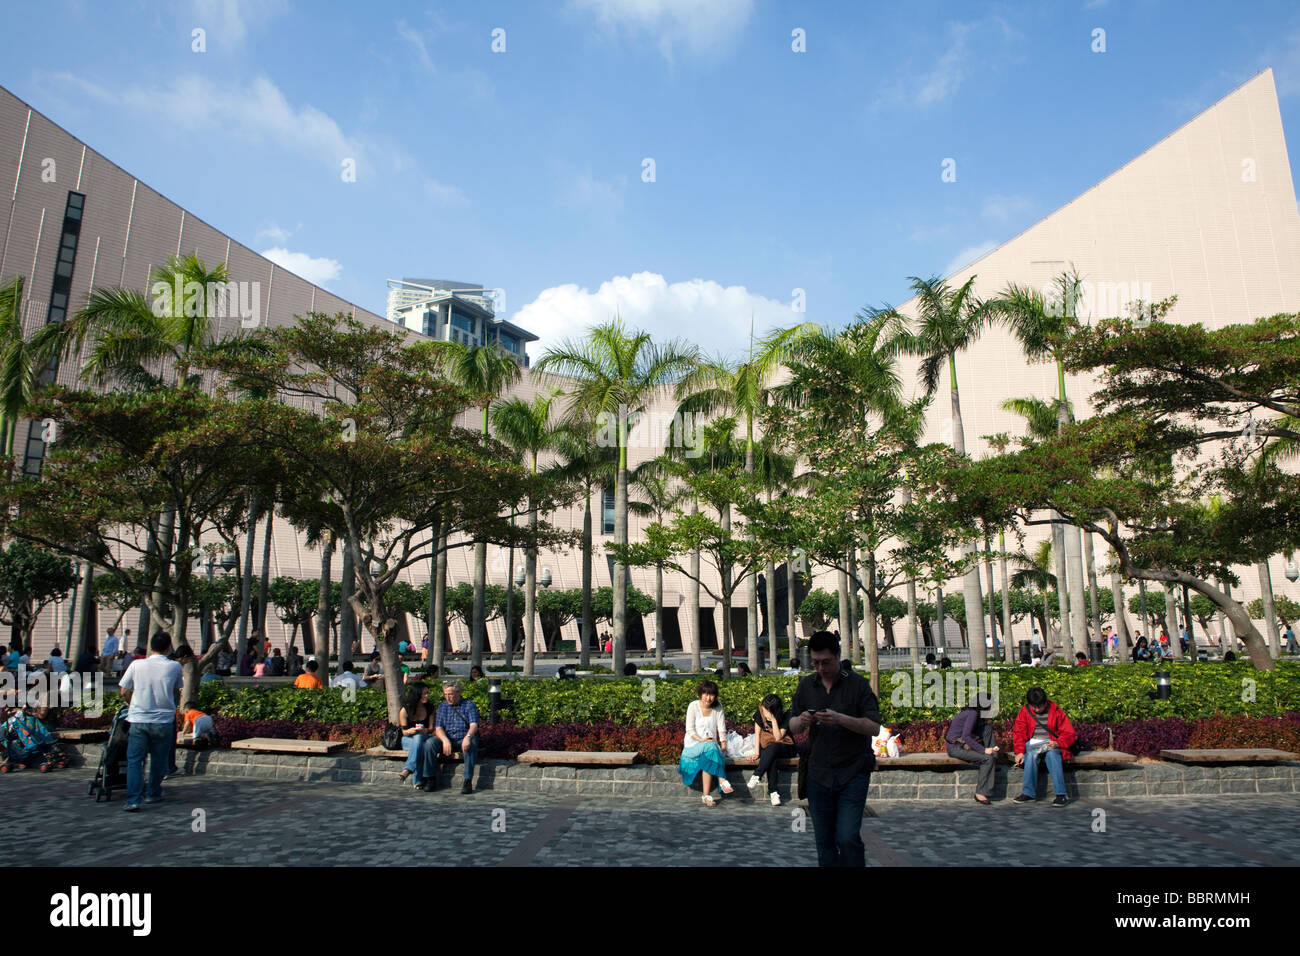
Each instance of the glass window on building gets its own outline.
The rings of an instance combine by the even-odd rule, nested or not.
[[[615,527],[615,490],[613,486],[604,486],[602,490],[602,535],[614,535]]]

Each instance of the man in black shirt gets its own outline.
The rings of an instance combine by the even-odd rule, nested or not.
[[[879,703],[868,681],[856,673],[841,671],[838,639],[832,632],[820,631],[811,636],[810,649],[815,673],[802,678],[796,691],[792,709],[796,715],[788,728],[794,735],[810,729],[812,748],[808,763],[807,794],[817,847],[819,866],[865,867],[865,850],[860,831],[871,774],[876,764],[869,744],[880,728]]]

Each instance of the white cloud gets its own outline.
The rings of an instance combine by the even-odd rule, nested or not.
[[[948,46],[928,68],[912,71],[909,64],[898,69],[893,80],[882,88],[875,100],[874,107],[901,106],[920,108],[935,105],[955,94],[967,76],[971,63],[968,38],[979,24],[948,23]]]
[[[436,204],[442,205],[461,206],[469,204],[469,200],[462,190],[456,187],[443,184],[431,178],[425,178],[422,183],[422,187],[426,196]]]
[[[968,266],[997,247],[1000,244],[992,239],[978,244],[964,248],[957,252],[941,271],[941,275],[947,277]]]
[[[304,253],[291,251],[281,247],[275,247],[263,251],[259,254],[285,269],[316,285],[322,285],[338,277],[341,273],[341,265],[338,261],[324,257],[314,258]]]
[[[268,239],[275,243],[282,245],[292,236],[294,230],[287,230],[280,227],[275,223],[272,223],[255,234],[255,239]],[[301,223],[299,223],[297,228],[301,228]]]
[[[697,344],[711,354],[724,353],[738,355],[749,337],[751,318],[758,334],[776,326],[789,326],[805,320],[808,316],[793,311],[790,304],[752,293],[742,286],[725,287],[716,282],[697,278],[669,284],[661,274],[642,272],[627,276],[617,276],[602,283],[595,292],[572,283],[546,289],[509,319],[540,337],[540,341],[530,346],[530,354],[537,358],[562,340],[581,337],[589,327],[609,322],[617,313],[629,327],[649,332],[657,342],[678,338]]]
[[[435,70],[434,63],[428,52],[424,39],[418,31],[407,25],[404,20],[399,20],[396,25],[398,34],[414,47],[420,61],[424,68],[431,72]]]
[[[1020,215],[1033,208],[1033,202],[1028,197],[1009,195],[993,194],[986,198],[982,206],[983,215],[988,218],[1003,222]]]
[[[569,0],[572,9],[595,15],[598,24],[605,32],[616,35],[622,33],[632,36],[645,35],[652,39],[665,59],[672,63],[676,48],[683,47],[695,56],[719,52],[729,47],[755,10],[753,0],[709,0],[703,3],[698,0]]]
[[[195,25],[218,37],[227,44],[237,43],[245,38],[250,24],[259,25],[274,17],[285,13],[289,8],[287,0],[193,0],[192,6],[197,21]]]

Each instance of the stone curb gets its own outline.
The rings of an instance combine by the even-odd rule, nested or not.
[[[1107,769],[1066,770],[1067,789],[1072,798],[1300,793],[1300,761],[1266,765],[1195,766],[1170,763],[1132,764]],[[625,795],[698,799],[700,784],[683,788],[675,767],[648,765],[618,768],[536,767],[505,760],[486,760],[476,767],[476,789],[529,793]],[[189,773],[300,781],[326,780],[397,787],[400,761],[351,753],[328,757],[266,754],[231,750],[189,751],[177,750],[178,765]],[[974,767],[945,770],[880,769],[873,773],[868,799],[873,801],[940,800],[969,800],[974,796]],[[997,766],[994,799],[1013,796],[1020,792],[1024,773],[1013,767]],[[734,770],[727,775],[738,798],[747,803],[765,801],[767,788],[747,789],[748,771]],[[97,767],[103,744],[69,745],[87,767]],[[779,770],[777,787],[784,801],[791,798],[795,782],[793,770]],[[460,779],[460,765],[443,765],[440,770],[439,787],[448,787]],[[1045,769],[1040,778],[1039,796],[1051,792]]]

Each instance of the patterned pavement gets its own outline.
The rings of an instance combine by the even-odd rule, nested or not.
[[[30,771],[0,777],[0,802],[9,821],[21,816],[34,824],[10,829],[0,851],[0,864],[59,866],[204,865],[275,866],[386,866],[438,861],[488,865],[613,866],[810,866],[816,863],[811,824],[797,802],[779,807],[723,800],[716,809],[680,800],[655,802],[646,797],[568,796],[485,791],[463,796],[457,788],[426,795],[407,786],[366,786],[203,776],[173,778],[165,783],[165,802],[126,815],[121,794],[99,805],[85,793],[94,771],[82,768],[43,774]],[[1300,865],[1300,830],[1289,823],[1300,809],[1300,794],[1120,798],[1080,800],[1063,809],[1000,802],[986,809],[972,803],[892,801],[869,806],[863,830],[870,865],[1261,866]]]

